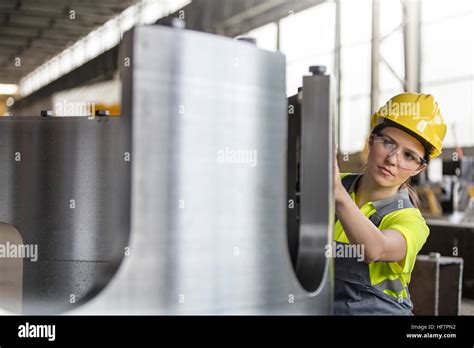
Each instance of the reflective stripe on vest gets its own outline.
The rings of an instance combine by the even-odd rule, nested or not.
[[[392,291],[396,293],[403,291],[405,288],[402,283],[399,279],[389,280],[391,279],[387,279],[375,285],[372,285],[379,290],[384,291],[384,290],[388,290]]]

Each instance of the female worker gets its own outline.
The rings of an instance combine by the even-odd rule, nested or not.
[[[371,132],[368,142],[369,147],[368,162],[362,174],[340,174],[336,161],[334,181],[337,220],[335,225],[334,236],[336,247],[351,245],[359,246],[358,250],[364,254],[357,257],[335,257],[335,315],[413,315],[408,286],[417,254],[427,239],[429,230],[417,206],[418,200],[415,192],[409,185],[410,179],[425,169],[429,161],[441,154],[442,144],[447,129],[437,104],[432,95],[405,93],[394,97],[371,118]]]

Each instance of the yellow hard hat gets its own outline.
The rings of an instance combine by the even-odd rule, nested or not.
[[[402,93],[391,98],[388,102],[372,115],[371,120],[371,127],[373,128],[387,120],[389,120],[412,132],[427,143],[430,148],[428,156],[432,159],[440,155],[443,145],[443,141],[445,137],[447,128],[437,103],[432,95],[427,94],[409,93]]]

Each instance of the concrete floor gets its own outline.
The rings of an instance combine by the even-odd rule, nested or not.
[[[461,315],[474,315],[474,299],[469,299],[463,298],[461,302]]]

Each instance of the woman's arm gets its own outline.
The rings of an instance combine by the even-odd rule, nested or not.
[[[380,231],[359,209],[346,190],[343,186],[341,180],[336,156],[335,155],[334,166],[334,190],[336,205],[336,213],[343,227],[348,239],[351,244],[358,244],[364,246],[364,259],[366,263],[377,261],[396,262],[403,260],[406,254],[406,241],[402,234],[395,230],[386,230]]]

